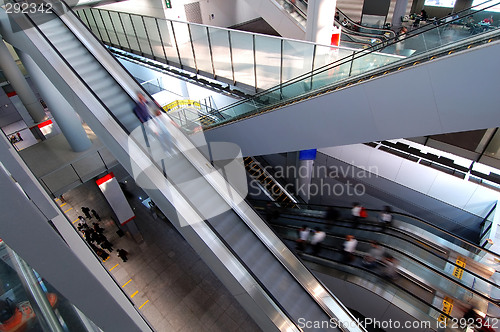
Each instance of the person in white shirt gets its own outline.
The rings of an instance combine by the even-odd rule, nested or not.
[[[391,213],[391,209],[389,206],[385,206],[383,211],[380,213],[379,218],[379,219],[382,224],[382,229],[380,230],[386,230],[384,229],[392,224],[393,217]]]
[[[356,249],[358,241],[357,241],[353,235],[346,235],[346,240],[343,245],[343,261],[346,263],[352,262],[354,259],[354,253]]]
[[[320,229],[318,228],[316,228],[314,232],[311,240],[311,244],[313,249],[313,254],[315,255],[319,254],[319,252],[321,248],[321,242],[323,242],[326,237],[326,233]]]
[[[309,243],[309,238],[311,231],[307,226],[303,225],[298,231],[297,248],[297,250],[301,251],[305,251],[307,246],[308,241]]]

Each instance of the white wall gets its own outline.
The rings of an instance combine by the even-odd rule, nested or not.
[[[127,1],[122,1],[112,4],[101,6],[99,8],[111,10],[128,13],[132,13],[141,15],[157,17],[161,18],[165,18],[165,14],[164,10],[165,6],[165,2],[162,0],[125,0]]]
[[[495,191],[479,185],[453,176],[431,168],[371,147],[361,144],[342,146],[319,149],[320,152],[353,165],[370,170],[376,169],[377,175],[424,194],[479,216],[485,216],[494,203],[500,198],[500,194]]]
[[[203,24],[221,27],[229,27],[241,23],[252,20],[261,16],[253,9],[253,8],[244,1],[236,0],[200,0],[200,5],[202,14]],[[215,15],[212,20],[211,14]]]
[[[175,20],[186,21],[186,16],[184,8],[185,4],[196,2],[200,2],[201,13],[203,24],[221,27],[228,27],[260,17],[245,1],[225,0],[171,0],[172,8],[166,9],[164,0],[129,0],[102,6],[100,8],[124,12],[170,19]],[[210,17],[213,13],[213,19]]]

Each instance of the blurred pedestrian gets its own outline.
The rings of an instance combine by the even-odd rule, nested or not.
[[[397,279],[398,275],[398,260],[390,254],[386,254],[384,259],[383,261],[384,267],[382,271],[382,277],[387,278],[391,280],[393,280]]]
[[[310,228],[305,225],[304,225],[298,230],[297,249],[297,250],[301,251],[305,251],[307,249],[307,245],[309,241],[310,232],[311,232]]]
[[[393,216],[391,215],[392,210],[390,206],[384,206],[384,207],[383,211],[379,214],[379,221],[381,222],[382,228],[381,230],[383,231],[388,227],[392,225]]]
[[[380,246],[378,242],[376,241],[371,241],[370,248],[370,249],[363,259],[362,263],[365,267],[370,268],[372,268],[376,266],[383,258],[384,252],[384,248]]]
[[[117,256],[119,257],[124,261],[122,262],[127,262],[128,258],[127,259],[128,252],[126,250],[122,249],[118,249],[117,252]]]
[[[346,235],[346,239],[343,245],[342,257],[342,261],[345,263],[349,263],[353,261],[354,259],[354,253],[356,249],[358,241],[357,241],[353,235]]]
[[[315,229],[310,242],[312,247],[313,253],[314,255],[318,255],[321,249],[321,244],[324,240],[326,237],[326,233],[319,228],[315,228]]]
[[[81,209],[87,219],[90,219],[88,220],[92,219],[92,217],[90,213],[90,208],[86,207],[81,207]]]
[[[331,224],[334,224],[340,216],[340,214],[338,210],[333,207],[330,206],[327,208],[326,217],[328,225],[326,226],[328,230],[329,229],[331,228]]]
[[[98,213],[93,209],[91,211],[93,215],[97,220],[98,221],[99,221],[100,223],[101,219]]]

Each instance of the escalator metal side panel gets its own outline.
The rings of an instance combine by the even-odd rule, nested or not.
[[[256,213],[244,200],[234,188],[228,188],[227,183],[224,179],[181,132],[171,123],[166,124],[176,142],[177,147],[200,173],[225,200],[229,205],[259,238],[285,267],[324,309],[331,317],[335,317],[341,322],[349,322],[354,319],[343,305],[315,278],[286,246],[268,227]],[[123,68],[116,66],[115,59],[92,37],[74,15],[64,15],[60,18],[69,26],[82,26],[75,33],[82,43],[97,57],[102,60],[101,64],[119,82],[126,74]],[[130,95],[135,95],[135,83],[131,85],[121,82],[122,87]],[[351,331],[361,330],[358,328],[350,328]]]
[[[47,43],[41,38],[35,28],[25,32],[26,38],[22,41],[27,43],[23,48],[43,69],[45,73],[67,97],[69,102],[73,105],[82,118],[94,131],[128,171],[132,174],[132,167],[143,170],[151,182],[158,184],[158,188],[148,190],[148,193],[167,214],[170,219],[179,221],[178,216],[195,223],[193,227],[177,227],[186,238],[191,239],[190,243],[201,256],[207,259],[210,266],[226,284],[240,302],[245,304],[249,313],[260,326],[267,330],[277,330],[277,325],[282,329],[296,330],[296,328],[279,309],[275,307],[267,295],[254,280],[250,277],[244,268],[183,198],[169,182],[165,180],[162,173],[152,165],[150,159],[144,155],[142,150],[139,146],[128,143],[128,136],[107,112],[101,104]],[[133,87],[136,82],[128,81],[129,91],[135,91]],[[172,207],[165,197],[176,203],[176,210]],[[17,44],[15,39],[10,41],[16,48]],[[127,80],[129,76],[125,75],[122,79]]]

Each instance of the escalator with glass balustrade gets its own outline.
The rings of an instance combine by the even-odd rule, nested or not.
[[[300,252],[302,258],[326,273],[338,274],[339,269],[343,273],[358,275],[362,280],[366,274],[367,280],[373,281],[374,275],[378,283],[382,282],[380,275],[383,271],[383,262],[370,267],[363,263],[363,257],[370,250],[372,241],[376,241],[385,249],[384,253],[396,258],[399,263],[399,278],[392,282],[397,288],[406,290],[419,303],[425,303],[431,308],[445,296],[454,299],[456,305],[465,308],[473,297],[476,306],[489,316],[495,317],[499,311],[499,300],[500,288],[496,282],[495,271],[487,262],[500,259],[499,255],[449,234],[448,236],[453,242],[444,241],[441,236],[428,233],[422,230],[413,231],[407,230],[410,217],[402,214],[395,214],[393,224],[389,226],[383,226],[376,218],[377,211],[369,211],[371,218],[357,226],[350,220],[350,208],[338,206],[339,218],[335,220],[329,220],[326,216],[327,206],[308,206],[303,204],[301,209],[280,209],[279,217],[269,221],[291,249],[295,251],[298,228],[305,226],[311,229],[319,228],[325,230],[328,234],[320,253],[316,256],[310,248]],[[358,242],[355,259],[346,266],[339,250],[347,234],[355,236]],[[266,201],[253,201],[253,204],[263,210]],[[454,312],[454,317],[460,318],[460,312]],[[461,271],[459,279],[455,273],[457,269]],[[423,221],[417,221],[423,227],[427,227]]]
[[[245,86],[259,91],[251,97],[219,109],[220,118],[215,122],[201,119],[208,141],[231,141],[239,145],[246,155],[258,155],[312,148],[351,144],[407,136],[420,136],[490,127],[492,122],[498,122],[500,115],[493,111],[500,101],[494,91],[494,75],[483,75],[496,66],[500,31],[494,26],[475,34],[458,22],[471,15],[480,15],[499,2],[491,1],[481,9],[471,8],[454,14],[453,20],[444,20],[435,25],[413,31],[405,37],[363,50],[335,48],[211,27],[112,12],[95,9],[79,10],[79,15],[95,34],[112,47],[132,51],[149,65],[180,68],[191,73],[190,79],[200,79],[201,75],[237,86]],[[480,114],[470,112],[478,99],[486,106],[479,109]],[[299,125],[282,130],[275,130],[290,121]],[[469,68],[473,63],[475,70],[467,73],[452,68]],[[259,131],[251,142],[245,134]],[[183,36],[182,44],[177,36],[183,31],[192,33]],[[481,83],[475,85],[463,84],[464,80]],[[135,28],[121,28],[120,21]],[[262,88],[275,85],[269,89]]]
[[[31,57],[113,154],[143,188],[186,239],[200,254],[254,318],[265,329],[295,331],[318,331],[322,329],[300,327],[299,320],[348,322],[349,327],[333,330],[364,331],[354,323],[354,318],[343,306],[278,238],[251,207],[244,201],[239,191],[221,175],[225,170],[216,170],[167,115],[161,114],[141,125],[133,111],[137,92],[146,95],[144,90],[89,31],[64,2],[48,2],[50,10],[10,15],[0,8],[0,25],[3,38],[8,42]],[[149,104],[155,105],[149,96]]]

